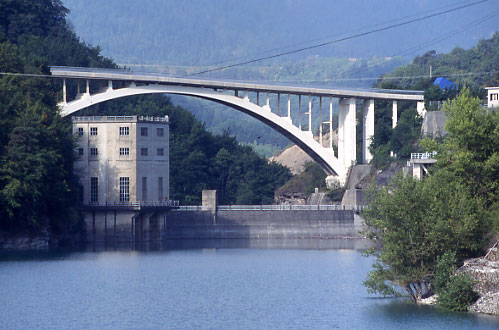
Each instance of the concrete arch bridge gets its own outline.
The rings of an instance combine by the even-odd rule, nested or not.
[[[341,184],[345,183],[349,168],[356,163],[356,109],[359,104],[363,109],[362,121],[363,137],[363,157],[362,162],[367,163],[373,158],[368,149],[370,139],[374,134],[374,99],[392,100],[393,104],[393,128],[397,121],[397,101],[417,101],[417,111],[422,114],[424,110],[423,91],[371,90],[315,88],[308,86],[299,86],[277,85],[236,81],[184,78],[172,77],[148,73],[137,73],[121,70],[52,66],[51,71],[52,76],[63,79],[63,100],[60,104],[62,116],[67,116],[94,104],[126,96],[155,93],[172,94],[196,97],[220,103],[249,115],[278,131],[298,146],[320,165],[328,175],[328,180],[337,180]],[[338,154],[333,153],[332,140],[325,147],[323,143],[323,129],[326,124],[332,132],[333,122],[333,99],[339,99],[338,116]],[[74,99],[68,100],[66,80],[77,80],[77,92]],[[298,125],[294,124],[291,115],[291,97],[298,98]],[[319,135],[314,139],[312,127],[312,111],[319,111]],[[101,87],[98,91],[91,93],[90,81],[98,81]],[[277,95],[277,104],[270,105],[270,95]],[[319,107],[313,106],[312,99],[318,99]],[[302,112],[302,101],[309,104]]]

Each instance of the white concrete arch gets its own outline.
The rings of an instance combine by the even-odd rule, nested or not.
[[[173,85],[165,85],[153,84],[137,86],[133,83],[128,87],[117,89],[108,88],[106,91],[94,94],[86,93],[80,95],[74,100],[70,102],[60,104],[62,116],[67,116],[92,105],[118,98],[128,96],[154,93],[173,94],[197,97],[220,103],[236,109],[245,113],[263,122],[281,133],[297,145],[321,166],[325,170],[328,175],[338,175],[341,183],[346,179],[347,169],[335,156],[332,148],[325,148],[315,141],[311,133],[307,131],[303,131],[292,124],[291,118],[287,117],[281,117],[271,112],[270,108],[266,106],[262,107],[256,104],[250,102],[249,98],[242,98],[213,90],[204,88]]]

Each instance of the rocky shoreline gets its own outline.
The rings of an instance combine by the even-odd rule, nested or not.
[[[463,266],[457,272],[469,274],[475,283],[474,286],[475,291],[479,293],[480,297],[470,308],[470,311],[480,313],[495,315],[499,315],[499,241],[497,241],[492,248],[489,249],[484,257],[469,259],[465,261]]]
[[[44,233],[32,236],[28,235],[10,236],[3,234],[0,235],[0,249],[11,250],[18,250],[41,249],[45,249],[49,248],[51,239],[49,233]]]

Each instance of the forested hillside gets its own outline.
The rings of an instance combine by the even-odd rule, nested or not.
[[[56,95],[60,88],[57,82],[50,79],[33,77],[1,75],[0,83],[0,229],[12,231],[37,231],[49,227],[55,234],[77,229],[78,216],[75,207],[76,198],[73,187],[76,181],[72,174],[73,152],[73,143],[69,121],[60,119],[56,105]],[[114,67],[113,63],[99,55],[100,50],[81,43],[75,34],[68,29],[65,19],[67,12],[60,1],[0,1],[0,71],[14,73],[49,74],[48,65],[70,65],[81,66]]]
[[[193,1],[161,0],[138,1],[134,0],[64,0],[64,4],[72,11],[70,18],[78,34],[88,43],[103,46],[105,55],[113,57],[118,63],[129,64],[194,65],[221,65],[286,51],[331,40],[410,19],[471,2],[450,0],[428,1],[408,0],[404,1],[392,0],[352,0],[348,1],[310,0],[277,1],[257,0],[236,1],[232,0],[197,0]],[[368,58],[392,56],[462,27],[476,19],[490,14],[494,9],[493,0],[420,22],[345,42],[337,43],[278,59],[275,62],[304,60],[307,56]],[[470,30],[463,30],[452,38],[439,41],[434,47],[440,52],[450,51],[456,44],[466,48],[472,46],[478,38],[489,35],[497,25],[492,18]],[[256,65],[269,65],[273,61],[267,61]]]
[[[444,101],[457,95],[459,91],[466,87],[470,90],[472,95],[481,98],[486,104],[484,87],[491,86],[499,86],[499,32],[496,32],[490,39],[480,40],[476,46],[466,50],[457,47],[448,53],[439,54],[434,51],[430,51],[421,56],[416,56],[410,65],[402,66],[383,76],[377,81],[374,87],[383,88],[420,90],[425,90],[425,100],[427,109],[434,110],[429,101]],[[395,129],[391,130],[391,119],[392,113],[391,104],[380,102],[376,108],[376,121],[375,134],[372,146],[375,155],[374,162],[376,166],[386,166],[390,161],[389,153],[392,149],[400,159],[407,158],[410,154],[418,149],[417,143],[420,133],[420,127],[422,119],[417,116],[414,105],[401,102],[399,106],[399,123]],[[458,90],[441,90],[433,85],[435,78],[441,76],[445,77],[458,85]],[[432,77],[429,76],[431,66]]]
[[[478,89],[488,86],[497,86],[499,82],[499,32],[496,32],[490,39],[480,40],[476,46],[466,50],[459,47],[454,48],[450,53],[439,54],[435,51],[429,51],[421,56],[416,56],[411,64],[397,68],[390,73],[384,76],[376,83],[376,87],[385,88],[412,89],[425,90],[431,86],[435,77],[443,76],[461,86],[466,86],[483,97],[484,90],[480,91]],[[430,67],[432,72],[432,78],[429,77]]]
[[[77,179],[72,172],[74,149],[70,118],[60,118],[56,104],[60,100],[61,82],[51,78],[1,74],[0,82],[0,231],[35,232],[48,229],[53,233],[66,233],[78,230],[77,196],[75,195]],[[87,110],[107,114],[170,115],[172,137],[171,174],[172,196],[186,203],[199,201],[201,189],[220,189],[223,202],[259,203],[271,201],[275,188],[283,183],[289,176],[287,169],[275,164],[270,164],[246,147],[240,147],[231,135],[213,136],[188,112],[178,107],[173,107],[167,98],[160,96],[144,96],[139,98],[118,100]],[[112,60],[101,56],[99,48],[90,47],[80,41],[78,37],[68,26],[65,18],[68,11],[59,0],[42,0],[33,2],[20,0],[0,0],[0,72],[9,73],[49,75],[49,65],[86,66],[116,68]]]

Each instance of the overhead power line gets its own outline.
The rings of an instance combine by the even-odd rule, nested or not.
[[[306,41],[301,41],[286,45],[283,45],[269,49],[234,57],[229,58],[211,66],[222,66],[237,61],[241,61],[248,58],[261,57],[277,52],[282,52],[314,43],[324,40],[328,40],[332,38],[337,38],[348,33],[334,33],[336,34],[322,36],[313,38]],[[390,20],[369,25],[349,32],[350,33],[359,33],[367,29],[371,29],[398,21],[402,21],[439,10],[443,10],[463,4],[469,3],[471,0],[466,0],[464,1],[456,2],[442,6],[436,7],[429,10],[425,10],[416,14],[403,16],[396,19],[391,18]]]
[[[456,7],[418,18],[413,19],[372,30],[333,40],[324,42],[318,44],[276,54],[255,59],[219,67],[198,72],[190,75],[198,75],[210,72],[223,70],[234,67],[250,64],[261,61],[275,58],[300,52],[321,47],[328,45],[337,43],[384,31],[392,29],[438,16],[480,4],[489,1],[487,0],[482,0]]]
[[[441,36],[425,42],[405,50],[399,53],[390,56],[390,58],[400,56],[404,56],[413,53],[422,49],[425,47],[450,38],[460,33],[462,33],[484,22],[493,18],[496,18],[499,13],[499,10],[498,10],[486,16],[471,22],[468,24],[458,28]],[[367,66],[368,67],[355,68],[336,73],[335,75],[343,75],[347,73],[354,73],[374,68],[383,64],[390,61],[386,59],[381,59]]]

